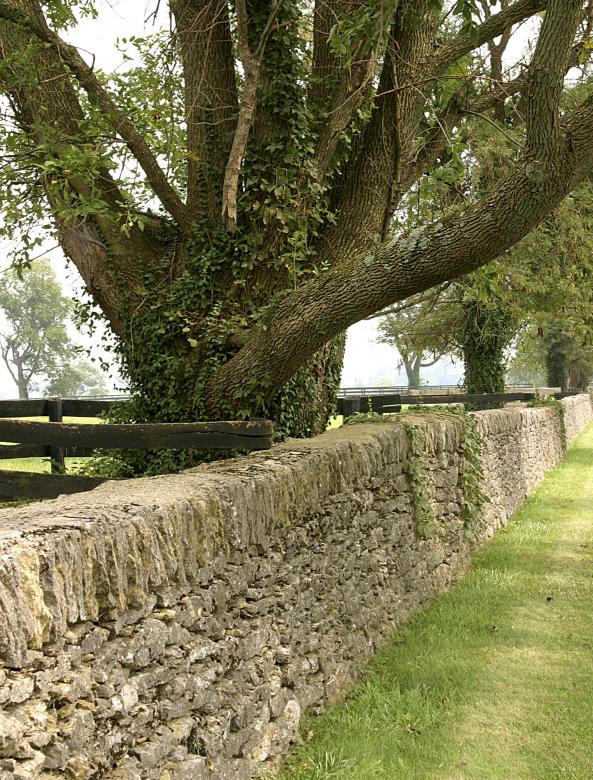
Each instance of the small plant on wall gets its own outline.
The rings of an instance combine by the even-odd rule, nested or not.
[[[452,407],[412,405],[402,414],[392,418],[401,421],[408,439],[409,447],[406,471],[411,483],[413,506],[416,529],[420,537],[426,539],[436,534],[435,520],[431,502],[430,475],[427,459],[427,443],[426,432],[421,427],[405,417],[412,414],[432,414],[454,416],[461,421],[462,429],[460,452],[462,461],[460,470],[464,496],[462,514],[466,534],[470,536],[476,535],[480,527],[483,516],[483,509],[489,499],[482,489],[484,475],[481,459],[483,444],[475,416],[461,406]],[[369,404],[369,412],[355,414],[347,420],[345,424],[385,422],[385,417],[373,411]]]

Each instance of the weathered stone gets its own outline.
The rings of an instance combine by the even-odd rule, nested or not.
[[[112,707],[114,712],[119,713],[127,714],[132,707],[138,702],[138,692],[136,688],[129,685],[125,685],[120,689],[119,693],[112,697]]]
[[[81,643],[81,650],[83,654],[95,653],[102,647],[109,637],[109,630],[103,629],[97,627],[91,632],[84,637]]]
[[[31,757],[26,760],[17,762],[13,771],[13,777],[17,780],[29,780],[38,776],[44,765],[45,761],[45,755],[39,751],[33,751]]]
[[[10,757],[15,755],[18,749],[25,732],[26,728],[25,724],[15,717],[11,717],[0,713],[0,757]]]

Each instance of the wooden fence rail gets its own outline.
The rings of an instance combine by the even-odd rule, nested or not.
[[[502,404],[517,401],[532,401],[536,396],[535,392],[515,392],[495,394],[464,394],[460,393],[448,395],[390,394],[350,396],[337,398],[337,413],[346,418],[358,413],[375,412],[380,414],[399,412],[402,405],[436,405],[459,404],[470,405],[474,408],[482,410],[496,408]],[[553,397],[558,399],[574,395],[578,391],[567,391],[569,392],[554,393]]]
[[[0,401],[0,431],[0,442],[15,442],[15,444],[0,444],[0,459],[50,457],[51,474],[0,470],[0,498],[16,497],[49,498],[65,493],[72,493],[87,490],[103,482],[101,478],[65,474],[65,457],[87,457],[98,449],[151,449],[225,449],[262,450],[272,447],[273,425],[268,420],[145,424],[75,424],[62,422],[64,416],[81,417],[95,417],[109,409],[114,402],[79,399],[32,399]],[[5,418],[49,416],[49,422],[25,421]]]

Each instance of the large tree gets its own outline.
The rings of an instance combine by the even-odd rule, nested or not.
[[[27,399],[30,392],[63,371],[77,351],[67,332],[66,322],[72,311],[71,302],[62,295],[62,289],[47,261],[38,260],[23,275],[10,271],[0,276],[0,353],[6,368],[18,388],[19,398]]]
[[[135,39],[128,69],[105,75],[63,37],[77,13],[93,13],[93,0],[0,0],[0,85],[6,96],[2,195],[8,231],[30,249],[32,222],[55,234],[114,333],[132,387],[138,395],[137,417],[168,420],[269,413],[283,432],[308,433],[323,428],[341,359],[341,335],[348,326],[395,302],[486,264],[520,240],[591,172],[593,160],[593,93],[586,93],[570,111],[561,110],[565,76],[589,49],[592,4],[586,0],[516,0],[479,6],[474,0],[318,0],[312,3],[273,0],[170,0],[174,31]],[[390,221],[405,193],[449,160],[452,137],[501,102],[511,102],[522,136],[509,169],[478,197],[409,233],[394,231]],[[465,66],[466,56],[545,10],[530,62],[492,79],[484,48],[482,70]],[[500,130],[492,119],[493,139]]]

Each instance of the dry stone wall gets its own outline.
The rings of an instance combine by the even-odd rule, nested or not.
[[[360,666],[424,602],[447,587],[466,563],[471,546],[461,520],[463,496],[462,422],[451,416],[412,416],[425,435],[432,505],[438,534],[423,540],[416,531],[409,471],[409,439],[401,423],[351,425],[313,439],[287,442],[271,451],[195,469],[180,475],[106,484],[90,492],[0,513],[0,778],[104,778],[116,780],[246,780],[274,768],[295,736],[303,708],[339,701],[349,689]],[[562,454],[558,416],[551,408],[483,412],[476,414],[484,442],[485,491],[491,496],[480,535],[487,536],[509,516]],[[588,395],[564,400],[567,433],[570,440],[593,416]]]

